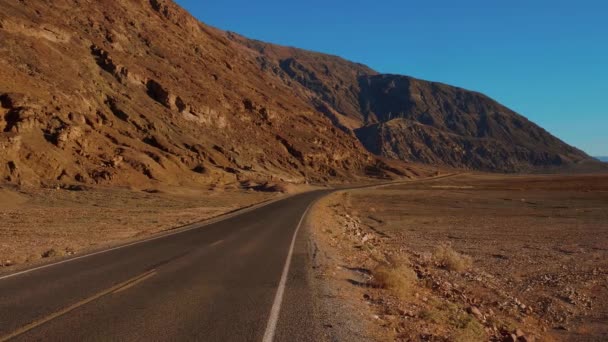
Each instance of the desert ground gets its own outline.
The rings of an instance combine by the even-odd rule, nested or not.
[[[311,217],[314,257],[314,280],[326,305],[322,307],[328,339],[421,341],[608,341],[608,175],[512,175],[461,174],[452,177],[373,188],[337,192],[317,203]]]
[[[142,189],[90,187],[19,189],[7,186],[0,187],[0,272],[9,272],[17,268],[89,251],[145,237],[223,214],[230,211],[279,197],[285,192],[298,192],[298,188],[286,189],[269,188],[264,191],[249,190],[252,184],[237,184],[228,187],[199,189],[162,186]]]
[[[316,203],[308,218],[313,271],[312,280],[320,302],[319,310],[327,340],[434,341],[603,341],[608,338],[608,175],[500,175],[461,173],[361,189],[338,191]],[[253,184],[235,184],[231,186],[202,189],[168,187],[134,188],[73,187],[38,189],[0,187],[0,272],[9,272],[19,268],[142,238],[244,207],[307,189]]]

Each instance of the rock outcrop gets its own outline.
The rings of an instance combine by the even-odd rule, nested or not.
[[[377,172],[377,160],[362,147],[354,136],[338,129],[306,99],[308,90],[279,70],[259,70],[258,53],[229,39],[229,34],[202,24],[170,0],[106,0],[96,1],[58,0],[53,2],[1,1],[0,12],[0,149],[0,179],[11,183],[52,186],[56,183],[83,183],[117,185],[134,185],[153,182],[172,184],[199,184],[239,182],[243,180],[311,182],[339,181]],[[394,173],[380,170],[381,178]]]

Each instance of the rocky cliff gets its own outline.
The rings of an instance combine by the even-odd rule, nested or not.
[[[365,150],[355,137],[339,129],[312,104],[310,91],[257,52],[230,39],[228,34],[202,24],[171,1],[155,0],[95,0],[19,1],[1,0],[0,6],[0,176],[5,181],[22,184],[82,183],[124,185],[152,182],[172,184],[225,183],[252,179],[293,181],[297,182],[338,180],[361,176],[384,174],[376,167],[383,164]]]

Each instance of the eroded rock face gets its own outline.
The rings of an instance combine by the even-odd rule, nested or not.
[[[515,172],[550,167],[560,167],[566,164],[573,164],[589,158],[585,153],[564,143],[527,119],[481,94],[442,84],[423,81],[403,76],[385,75],[360,77],[360,100],[362,113],[368,125],[356,130],[357,136],[371,152],[398,159],[482,170]]]
[[[4,94],[0,94],[0,131],[7,132],[28,132],[41,125],[41,119],[39,114],[41,109],[40,105],[24,94],[18,93],[8,93]]]
[[[482,94],[443,84],[396,75],[382,75],[364,66],[331,56],[254,41],[232,33],[231,39],[256,51],[263,56],[257,59],[261,69],[274,71],[306,88],[315,95],[308,98],[310,103],[332,121],[335,126],[348,133],[354,133],[368,150],[377,155],[408,161],[490,171],[529,171],[537,169],[572,166],[590,160],[585,153],[564,143],[527,119]]]
[[[494,139],[476,139],[457,135],[422,124],[416,121],[405,119],[393,119],[386,123],[380,123],[366,126],[355,132],[365,146],[372,152],[389,158],[398,159],[414,160],[430,164],[445,164],[453,166],[483,170],[521,171],[536,167],[559,167],[567,163],[573,163],[577,159],[565,161],[563,152],[557,152],[539,151],[527,146],[517,145]]]
[[[147,87],[148,95],[154,100],[158,102],[168,108],[172,110],[176,110],[177,106],[176,102],[177,100],[177,96],[171,93],[161,85],[161,84],[154,80],[149,80],[146,85]]]
[[[157,182],[172,184],[226,183],[244,179],[306,181],[340,180],[365,173],[374,160],[357,141],[355,137],[338,130],[305,99],[307,89],[292,81],[279,69],[259,70],[256,54],[247,47],[229,40],[227,33],[205,26],[169,0],[104,0],[89,2],[58,0],[51,3],[29,2],[7,2],[0,7],[0,37],[3,47],[0,51],[0,148],[0,178],[14,183],[43,184],[64,183],[129,184]]]

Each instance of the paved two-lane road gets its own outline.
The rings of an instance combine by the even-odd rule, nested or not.
[[[31,341],[235,341],[259,341],[273,339],[277,341],[318,341],[311,293],[306,281],[306,241],[301,232],[294,241],[294,235],[309,205],[329,191],[316,191],[298,195],[257,208],[215,223],[127,246],[10,276],[0,277],[0,340]],[[295,244],[289,272],[284,271],[293,240]],[[286,285],[282,303],[277,295],[281,283]]]

